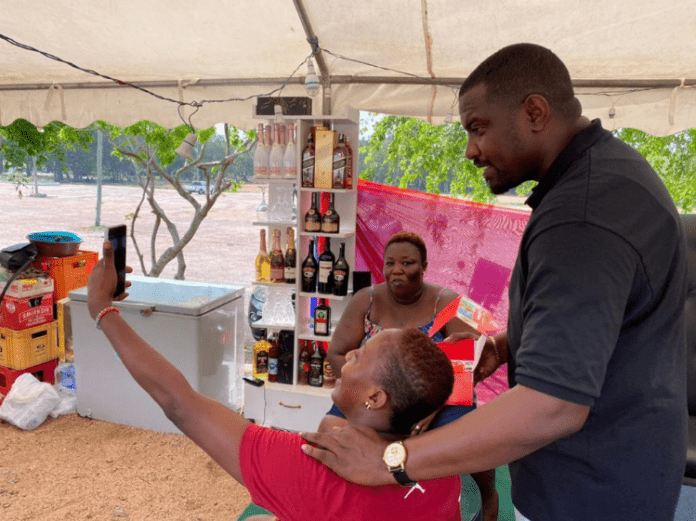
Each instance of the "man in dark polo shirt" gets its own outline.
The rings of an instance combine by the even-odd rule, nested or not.
[[[681,220],[662,182],[641,155],[583,116],[565,65],[548,49],[527,43],[503,48],[483,62],[465,81],[460,91],[460,116],[469,137],[466,154],[480,168],[493,193],[500,194],[530,179],[539,182],[527,202],[532,208],[511,280],[508,330],[488,340],[476,376],[480,381],[508,361],[510,390],[462,419],[406,442],[402,470],[413,480],[475,472],[509,463],[517,519],[535,521],[672,520],[685,470],[686,416],[685,342],[683,316],[686,288],[686,254]],[[303,449],[348,479],[370,485],[394,482],[380,457],[385,445],[363,430],[347,429],[331,435],[306,434],[305,438],[320,445]]]

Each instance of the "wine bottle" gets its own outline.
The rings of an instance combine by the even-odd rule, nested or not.
[[[280,230],[274,230],[272,248],[270,255],[270,282],[284,282],[284,269],[285,265],[284,258],[281,246],[281,235]]]
[[[335,209],[335,194],[331,193],[330,203],[328,208],[324,214],[321,218],[321,232],[326,233],[338,233],[340,225],[340,217]]]
[[[294,125],[289,123],[287,133],[287,143],[283,160],[283,168],[282,177],[290,179],[295,179],[297,175],[297,154],[294,136]]]
[[[332,178],[332,189],[343,189],[345,185],[345,174],[347,150],[341,141],[343,134],[339,134],[339,139],[333,151]]]
[[[350,269],[345,257],[345,243],[341,243],[339,256],[333,266],[333,275],[334,283],[332,291],[334,295],[341,296],[347,295]]]
[[[297,255],[294,240],[294,231],[292,227],[287,227],[287,248],[285,254],[284,278],[286,283],[291,284],[296,284],[296,275]]]
[[[318,344],[315,343],[314,350],[310,358],[308,379],[308,383],[310,386],[321,387],[323,382],[323,359]]]
[[[309,340],[300,340],[301,344],[298,363],[297,378],[297,383],[300,385],[308,385],[308,378],[310,367],[310,361],[311,353]]]
[[[319,257],[319,269],[317,281],[317,292],[324,294],[328,294],[332,293],[333,286],[334,282],[332,273],[335,257],[330,248],[330,238],[326,238],[326,245],[324,250]]]
[[[322,223],[322,219],[319,208],[319,192],[312,192],[311,195],[312,198],[311,205],[304,218],[304,230],[310,232],[317,232],[321,231]]]
[[[326,302],[326,299],[320,299],[314,309],[314,334],[320,336],[330,336],[330,329],[331,309]]]
[[[255,260],[256,282],[268,282],[270,278],[270,257],[266,248],[266,229],[260,229],[260,244],[259,251]]]
[[[304,260],[302,266],[302,291],[311,293],[316,291],[318,270],[318,264],[314,254],[314,239],[311,238],[307,256]]]
[[[277,178],[281,177],[283,162],[284,151],[281,140],[280,133],[280,125],[276,122],[273,127],[274,131],[274,140],[271,149],[269,159],[269,177]]]
[[[344,141],[344,145],[347,151],[346,164],[345,178],[344,187],[346,189],[352,189],[353,169],[353,153],[348,137],[346,136]]]
[[[272,333],[268,338],[269,347],[268,348],[268,382],[278,382],[278,377],[280,350],[278,337],[276,333]]]
[[[307,144],[303,150],[302,155],[302,187],[310,188],[314,186],[315,153],[314,134],[310,131],[308,138]]]
[[[259,123],[257,131],[257,142],[253,165],[255,177],[263,178],[268,176],[269,147],[266,144],[264,137],[264,127],[262,123]]]

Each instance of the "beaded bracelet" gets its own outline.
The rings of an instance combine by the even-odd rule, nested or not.
[[[116,314],[120,314],[120,313],[119,309],[113,306],[111,306],[106,308],[99,312],[96,319],[96,328],[100,330],[101,330],[100,323],[103,318],[109,313],[111,312],[115,312]]]

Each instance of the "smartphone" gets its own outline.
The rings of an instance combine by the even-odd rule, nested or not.
[[[117,272],[117,285],[113,296],[116,297],[125,291],[126,265],[126,249],[127,239],[126,235],[127,229],[126,225],[117,225],[119,226],[110,227],[105,230],[105,239],[111,242],[114,252],[114,256],[115,268]]]

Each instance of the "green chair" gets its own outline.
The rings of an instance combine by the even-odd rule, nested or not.
[[[507,465],[496,468],[496,488],[499,495],[499,502],[500,506],[498,520],[501,521],[515,521],[514,511],[511,499],[511,485],[510,476]],[[479,519],[478,515],[481,504],[477,486],[469,474],[462,477],[461,507],[462,511],[462,521],[475,521]],[[251,516],[262,514],[271,514],[271,513],[251,503],[238,518],[237,521],[242,521]]]

